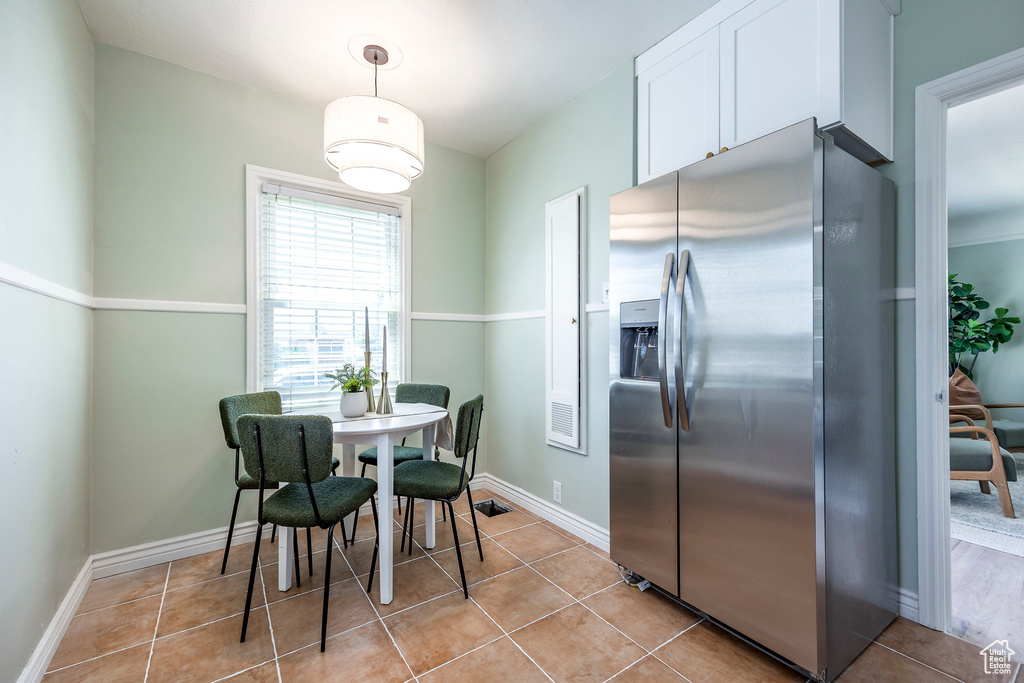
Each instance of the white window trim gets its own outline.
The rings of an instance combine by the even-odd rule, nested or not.
[[[401,308],[402,377],[389,376],[389,387],[411,380],[412,375],[411,358],[411,255],[412,203],[411,198],[401,195],[384,195],[362,192],[339,183],[248,164],[246,168],[246,209],[245,213],[246,241],[246,392],[261,391],[259,365],[261,320],[260,287],[255,285],[262,280],[260,250],[261,238],[261,196],[263,183],[279,184],[347,199],[394,207],[401,211],[400,228]],[[379,358],[381,349],[373,349],[374,357]]]

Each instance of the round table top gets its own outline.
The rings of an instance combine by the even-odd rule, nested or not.
[[[333,423],[335,437],[375,436],[387,432],[409,432],[419,430],[448,418],[448,410],[433,406],[428,407],[424,404],[404,404],[394,403],[394,413],[387,415],[380,415],[373,417],[368,413],[365,417],[349,419],[342,418],[340,413],[327,413]]]

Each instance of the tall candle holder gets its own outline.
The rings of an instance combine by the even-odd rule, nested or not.
[[[366,392],[367,402],[367,412],[373,413],[376,412],[375,407],[375,403],[373,391],[371,385]],[[371,351],[364,351],[364,361],[366,369],[371,367]]]
[[[394,414],[393,406],[388,391],[387,383],[388,373],[383,371],[381,374],[381,395],[379,400],[377,413],[383,415]]]

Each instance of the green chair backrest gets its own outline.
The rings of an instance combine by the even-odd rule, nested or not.
[[[262,415],[246,414],[237,419],[237,428],[246,470],[251,473],[259,473],[262,459],[263,481],[289,483],[308,483],[303,471],[303,453],[304,449],[309,484],[324,481],[331,473],[333,450],[333,426],[329,417],[314,415]]]
[[[482,394],[461,404],[458,410],[454,444],[454,452],[457,457],[461,458],[465,457],[476,448],[479,437],[484,398]]]
[[[219,403],[219,409],[225,438],[228,448],[237,449],[241,447],[236,423],[239,417],[248,414],[258,414],[281,415],[282,411],[282,403],[280,394],[275,391],[254,393],[231,396],[221,399]],[[255,469],[248,471],[255,473]]]
[[[396,403],[421,403],[438,406],[447,409],[450,397],[450,389],[444,385],[409,383],[400,383],[396,388]]]

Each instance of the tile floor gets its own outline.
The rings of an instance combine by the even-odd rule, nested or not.
[[[372,544],[372,522],[361,519],[357,543],[346,550],[333,548],[327,651],[319,653],[319,639],[326,532],[314,532],[314,575],[310,578],[303,554],[303,586],[281,594],[276,588],[277,547],[264,540],[246,643],[238,642],[251,546],[233,547],[226,576],[219,575],[221,553],[215,552],[94,581],[54,657],[44,681],[309,681],[328,680],[449,682],[454,681],[798,681],[804,678],[653,591],[641,592],[622,583],[606,553],[520,510],[491,519],[479,515],[485,562],[476,554],[467,502],[456,503],[458,529],[470,585],[470,600],[463,599],[450,526],[438,526],[437,547],[427,553],[422,547],[424,527],[417,527],[412,553],[396,557],[393,603],[383,607],[364,591]],[[893,681],[1013,681],[1013,677],[984,676],[976,646],[899,619],[841,676],[842,683]],[[475,500],[491,497],[491,492],[479,491]],[[300,534],[300,551],[305,553],[305,538]]]

